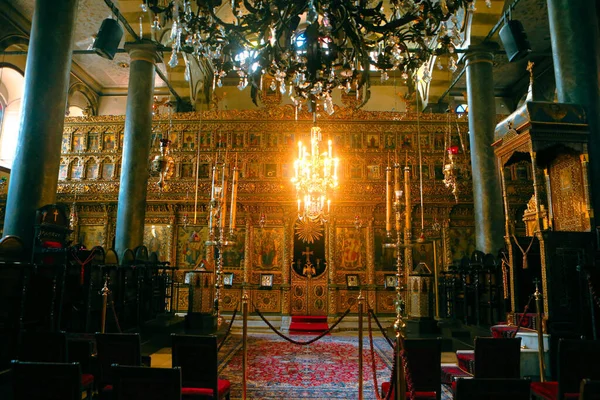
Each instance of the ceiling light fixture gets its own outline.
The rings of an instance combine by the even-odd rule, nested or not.
[[[434,55],[446,53],[462,41],[461,32],[467,9],[472,9],[473,0],[390,0],[383,2],[368,0],[303,0],[293,1],[271,0],[233,0],[226,6],[219,0],[145,0],[144,4],[163,19],[158,23],[163,26],[170,21],[172,54],[169,65],[174,68],[178,62],[178,53],[184,52],[211,62],[214,72],[214,86],[220,86],[224,77],[231,73],[236,73],[240,81],[239,88],[243,89],[250,85],[252,99],[256,103],[264,81],[269,88],[291,96],[295,105],[300,108],[307,99],[311,113],[316,100],[322,100],[325,112],[333,113],[332,91],[337,88],[347,91],[363,91],[363,105],[369,98],[369,70],[378,70],[384,80],[392,70],[399,70],[406,79],[413,77],[416,71]]]

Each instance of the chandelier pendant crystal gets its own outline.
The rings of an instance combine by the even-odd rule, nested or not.
[[[311,128],[310,141],[310,149],[304,146],[300,140],[298,144],[298,157],[294,164],[295,175],[291,182],[295,185],[297,196],[297,205],[298,217],[301,221],[305,219],[316,222],[327,222],[331,206],[331,195],[338,185],[337,169],[340,159],[333,157],[333,150],[332,141],[328,140],[328,150],[321,153],[320,146],[322,139],[321,129],[315,125]]]

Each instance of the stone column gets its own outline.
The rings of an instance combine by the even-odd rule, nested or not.
[[[73,38],[78,0],[59,0],[53,1],[37,0],[35,4],[26,66],[21,123],[15,158],[11,174],[5,212],[4,235],[15,235],[20,237],[28,249],[32,247],[33,241],[36,208],[55,202],[66,104],[71,63]]]
[[[585,107],[590,129],[589,147],[590,163],[590,182],[597,182],[600,178],[600,46],[598,14],[596,8],[600,7],[596,0],[580,0],[576,1],[562,0],[547,0],[554,70],[558,101],[562,103],[575,103]],[[600,185],[591,185],[591,200],[593,208],[589,218],[594,219],[593,210],[600,212]]]
[[[125,47],[130,55],[130,68],[123,150],[117,215],[115,249],[120,257],[127,248],[133,249],[143,243],[144,222],[146,206],[147,184],[149,177],[148,166],[151,142],[152,118],[152,107],[154,87],[154,64],[159,60],[156,45],[148,40],[137,43],[126,43]]]
[[[469,109],[468,113],[474,208],[476,234],[476,249],[488,253],[496,254],[498,250],[504,246],[503,215],[502,196],[500,186],[500,180],[492,146],[496,121],[495,101],[493,90],[493,46],[471,46],[465,56],[466,67],[467,92]]]

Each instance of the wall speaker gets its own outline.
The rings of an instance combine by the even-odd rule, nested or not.
[[[500,39],[506,52],[509,62],[520,60],[526,56],[531,52],[531,47],[521,22],[517,20],[510,20],[505,22],[499,33]]]
[[[102,57],[111,60],[113,60],[123,35],[123,30],[117,20],[108,18],[103,21],[93,45],[93,50]]]

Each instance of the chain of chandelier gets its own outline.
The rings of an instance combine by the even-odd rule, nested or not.
[[[185,53],[210,63],[214,72],[213,87],[220,86],[227,75],[238,75],[240,90],[251,85],[251,95],[255,104],[264,85],[290,96],[295,106],[301,108],[303,103],[314,104],[315,99],[322,101],[325,112],[333,113],[332,91],[337,88],[347,92],[365,90],[364,103],[369,99],[369,70],[379,71],[383,80],[387,79],[389,71],[399,70],[405,80],[413,79],[417,70],[430,60],[430,56],[451,53],[461,41],[461,28],[466,10],[473,7],[473,0],[390,0],[386,1],[356,0],[291,0],[232,0],[227,5],[218,0],[146,0],[142,7],[151,9],[155,14],[153,28],[158,29],[171,22],[171,37],[172,54],[169,64],[172,68],[178,65],[178,54]]]

